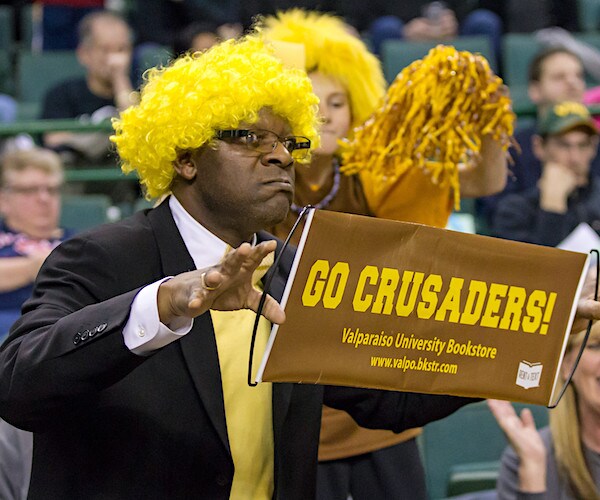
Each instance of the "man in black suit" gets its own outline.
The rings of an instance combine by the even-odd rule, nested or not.
[[[253,38],[217,46],[198,58],[187,56],[154,73],[143,91],[140,104],[126,110],[115,124],[115,141],[125,170],[136,169],[150,197],[171,193],[156,209],[140,212],[120,223],[104,226],[65,242],[48,258],[39,275],[33,295],[0,352],[0,416],[15,425],[34,432],[33,467],[29,494],[31,499],[159,498],[260,498],[305,499],[314,497],[321,404],[348,410],[361,424],[400,431],[448,415],[469,399],[306,385],[264,383],[253,389],[246,384],[247,352],[254,316],[261,293],[252,283],[272,251],[281,246],[261,230],[284,219],[293,197],[293,160],[302,156],[310,140],[316,140],[316,100],[305,73],[286,68],[267,51],[260,40]],[[280,299],[294,253],[286,250],[279,266],[268,271],[275,275],[256,342],[265,344],[271,322],[283,322],[285,315],[275,300]]]

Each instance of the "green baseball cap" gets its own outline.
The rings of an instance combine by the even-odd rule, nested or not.
[[[555,135],[559,135],[580,127],[588,129],[589,133],[596,136],[600,133],[596,124],[585,105],[580,103],[568,101],[555,104],[551,107],[542,115],[538,125],[538,134],[544,136]]]

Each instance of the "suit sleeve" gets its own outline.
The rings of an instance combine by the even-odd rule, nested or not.
[[[22,316],[14,325],[8,338],[0,349],[0,415],[15,426],[30,430],[40,429],[50,414],[60,414],[86,397],[112,385],[133,370],[145,359],[132,354],[124,344],[122,330],[128,318],[131,304],[139,289],[121,290],[119,286],[123,274],[129,271],[123,267],[123,258],[108,251],[96,242],[81,238],[75,238],[60,245],[46,261],[39,273],[32,297],[24,306]]]
[[[398,432],[408,429],[422,426],[428,423],[444,418],[467,404],[481,400],[471,398],[451,396],[363,389],[329,386],[325,388],[324,403],[329,406],[348,412],[360,426],[375,429],[386,429]]]

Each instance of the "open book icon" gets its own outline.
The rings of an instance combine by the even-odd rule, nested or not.
[[[516,384],[526,389],[537,387],[539,387],[543,365],[540,363],[530,363],[524,360],[519,363],[519,366],[516,380]]]

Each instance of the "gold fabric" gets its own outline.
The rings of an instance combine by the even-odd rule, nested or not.
[[[236,311],[210,311],[214,327],[218,350],[223,390],[228,437],[235,469],[230,497],[234,499],[240,498],[258,500],[272,499],[274,487],[274,442],[272,424],[272,383],[262,383],[255,387],[249,387],[247,383],[247,370],[250,339],[256,315],[253,311],[244,309]],[[262,354],[265,350],[271,327],[271,323],[262,316],[257,333],[253,366],[259,366]],[[252,277],[256,287],[260,288],[260,280],[273,263],[273,254],[269,254],[259,266]]]

